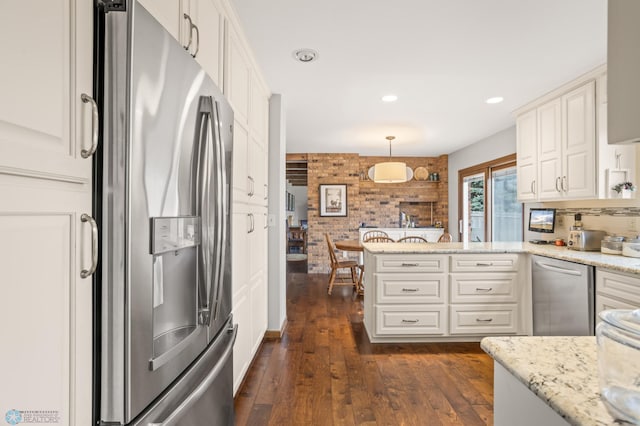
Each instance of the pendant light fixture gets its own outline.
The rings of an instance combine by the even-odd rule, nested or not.
[[[391,143],[395,138],[395,136],[387,136],[386,138],[389,142],[389,161],[375,164],[372,168],[373,169],[372,177],[373,181],[377,183],[400,183],[405,182],[411,179],[413,174],[411,169],[406,166],[406,163],[402,162],[396,162],[392,161]]]

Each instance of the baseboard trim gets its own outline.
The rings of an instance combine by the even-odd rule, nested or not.
[[[285,317],[285,319],[280,330],[266,330],[265,334],[264,335],[264,340],[277,340],[281,339],[285,331],[288,324],[288,321]]]

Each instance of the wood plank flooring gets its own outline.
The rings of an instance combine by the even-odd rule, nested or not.
[[[348,287],[336,287],[331,297],[326,294],[327,275],[296,273],[287,273],[287,304],[288,326],[282,340],[264,342],[235,399],[236,425],[493,425],[493,361],[476,343],[400,344],[370,344],[362,322],[363,305],[361,297],[354,299]]]

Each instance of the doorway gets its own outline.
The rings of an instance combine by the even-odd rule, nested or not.
[[[516,154],[508,156],[474,166],[459,171],[459,242],[522,241],[522,204],[517,201]]]
[[[308,195],[307,187],[308,183],[307,175],[308,165],[306,154],[286,154],[286,198],[285,196],[286,235],[287,242],[286,247],[287,272],[307,272],[307,245],[308,223],[307,213]]]

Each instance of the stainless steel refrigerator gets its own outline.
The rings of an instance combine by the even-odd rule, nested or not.
[[[109,424],[218,425],[233,424],[232,367],[232,350],[237,331],[231,316],[230,188],[233,112],[221,92],[186,50],[136,1],[96,3],[100,59],[98,92],[103,112],[100,204],[102,237],[99,311],[100,319],[99,356],[96,360],[96,409],[100,421]]]

